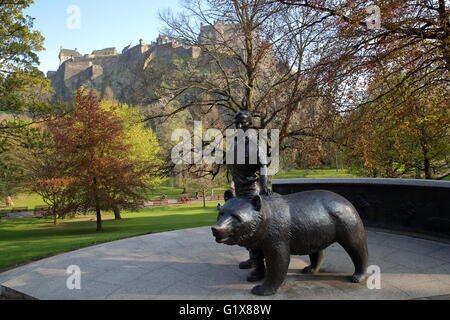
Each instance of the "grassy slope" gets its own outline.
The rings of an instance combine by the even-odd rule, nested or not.
[[[308,169],[308,170],[295,169],[287,172],[282,172],[275,176],[275,179],[301,178],[338,178],[357,177],[346,170],[326,169],[320,169],[312,170]]]
[[[313,178],[336,177],[355,177],[344,170],[325,169],[311,170],[296,170],[298,169],[278,174],[275,178],[277,179],[288,178]],[[148,199],[158,199],[162,195],[166,195],[171,199],[178,199],[182,192],[182,188],[174,187],[170,186],[170,181],[167,181],[153,190],[148,195]],[[45,204],[38,194],[27,194],[23,193],[13,198],[15,208],[16,207],[28,207],[29,210],[33,210],[37,206]],[[223,188],[215,188],[214,193],[216,195],[222,194],[228,188],[224,186]],[[0,199],[0,203],[2,203],[4,199]],[[188,190],[193,192],[195,190]]]
[[[13,199],[14,207],[27,207],[31,211],[37,206],[46,205],[39,195],[35,194],[30,194],[25,193],[17,195]],[[179,199],[182,192],[181,188],[166,186],[160,186],[148,194],[148,199],[158,199],[162,195],[167,195],[171,199]],[[219,188],[215,188],[214,194],[217,195],[222,194],[226,190]],[[2,199],[0,199],[0,204],[4,204]]]
[[[28,207],[28,209],[32,211],[36,206],[46,205],[45,204],[43,200],[42,200],[40,196],[36,194],[31,194],[25,193],[14,197],[14,199],[13,197],[14,207]]]
[[[215,207],[217,203],[208,203],[208,208],[202,208],[200,202],[188,205],[147,208],[135,213],[124,213],[122,221],[114,221],[112,214],[104,214],[104,231],[99,233],[95,232],[95,216],[88,216],[64,221],[55,226],[47,219],[30,218],[13,220],[0,220],[0,269],[12,266],[47,256],[97,244],[139,235],[174,230],[212,225],[216,221],[217,213]]]

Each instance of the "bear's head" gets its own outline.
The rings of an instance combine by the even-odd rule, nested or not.
[[[259,240],[259,236],[261,232],[261,224],[264,220],[262,212],[262,200],[260,196],[255,196],[253,199],[249,200],[241,198],[231,197],[229,194],[225,196],[226,202],[224,206],[220,207],[219,212],[218,221],[212,228],[213,234],[217,242],[229,245],[238,245],[246,247],[251,247],[253,243]]]

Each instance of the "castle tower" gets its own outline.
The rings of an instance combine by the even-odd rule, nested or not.
[[[73,92],[77,90],[80,86],[94,88],[100,92],[105,84],[109,85],[114,92],[116,97],[120,97],[126,102],[126,97],[130,89],[136,66],[140,68],[147,68],[150,62],[159,57],[169,59],[175,56],[191,58],[198,58],[201,52],[201,48],[185,45],[175,37],[160,35],[156,42],[145,43],[143,39],[139,40],[138,44],[133,46],[131,43],[119,53],[116,48],[106,48],[99,50],[95,50],[90,54],[82,55],[76,50],[60,48],[59,57],[60,66],[56,72],[48,72],[47,77],[52,80],[52,86],[55,90],[56,96],[67,102],[71,101]]]
[[[65,49],[61,47],[60,50],[59,56],[60,64],[61,66],[65,61],[70,60],[72,60],[77,58],[81,58],[83,56],[76,50],[78,49],[73,50],[69,49]]]

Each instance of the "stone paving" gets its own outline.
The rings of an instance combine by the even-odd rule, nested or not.
[[[0,281],[3,293],[13,290],[38,299],[107,299],[111,300],[130,299],[196,300],[309,299],[413,299],[448,298],[450,294],[450,244],[443,243],[376,231],[368,231],[370,264],[379,266],[381,270],[381,289],[369,290],[367,284],[351,284],[347,278],[353,271],[351,260],[341,247],[337,244],[327,249],[322,273],[318,275],[304,275],[299,272],[309,261],[308,257],[292,257],[290,268],[286,281],[276,296],[263,298],[251,295],[250,290],[255,284],[246,283],[247,270],[238,270],[238,263],[248,258],[247,250],[239,247],[222,245],[215,243],[209,228],[198,228],[136,237],[95,246],[41,260],[0,274]],[[81,290],[68,290],[66,283],[69,276],[66,271],[70,265],[79,265],[81,272]]]

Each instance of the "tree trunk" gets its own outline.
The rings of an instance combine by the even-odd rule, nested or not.
[[[423,161],[423,166],[425,177],[425,179],[432,179],[431,163],[430,154],[430,148],[427,143],[427,136],[424,127],[421,127],[421,135],[422,133],[421,142]]]
[[[97,181],[96,177],[93,178],[94,190],[94,197],[95,201],[96,213],[97,232],[103,231],[102,230],[102,226],[101,209],[99,204],[99,200],[97,190]]]
[[[206,208],[206,192],[204,191],[202,192],[203,198],[203,207]]]
[[[432,179],[431,164],[429,158],[426,156],[425,155],[424,161],[424,165],[425,179]]]
[[[97,232],[102,231],[102,221],[101,212],[100,208],[97,208],[96,210],[97,226]]]
[[[117,207],[115,207],[113,211],[114,211],[115,220],[120,220],[122,219],[120,211],[121,210]]]

